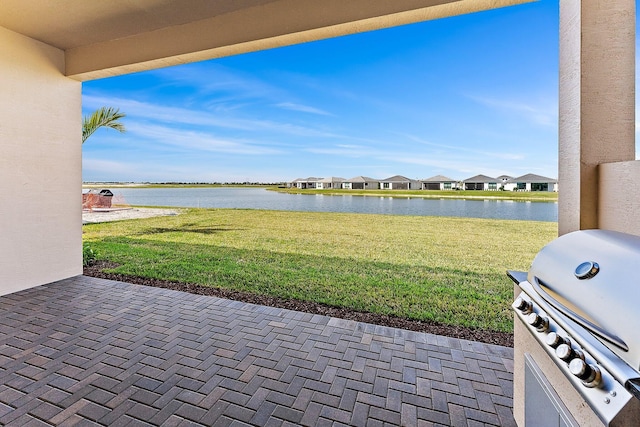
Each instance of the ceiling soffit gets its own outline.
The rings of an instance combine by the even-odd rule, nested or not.
[[[122,0],[97,1],[75,0],[1,0],[0,5],[0,25],[65,51],[67,75],[78,80],[87,80],[243,53],[378,29],[534,1],[526,0],[275,0]]]

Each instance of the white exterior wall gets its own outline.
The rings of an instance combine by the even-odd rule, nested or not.
[[[603,164],[599,166],[600,187],[599,210],[599,228],[640,235],[640,197],[640,161],[630,161],[615,163]]]
[[[450,188],[452,190],[459,188],[459,184],[456,182],[451,182],[450,185],[451,185]],[[447,190],[447,188],[445,188],[445,184],[447,183],[441,183],[441,190]]]
[[[81,160],[81,84],[63,76],[65,66],[63,52],[54,48],[0,27],[0,146],[2,152],[0,156],[0,241],[0,294],[5,294],[77,275],[82,273]]]
[[[559,235],[582,229],[603,228],[599,217],[607,215],[607,224],[616,223],[622,225],[633,221],[638,211],[618,211],[615,206],[605,206],[598,200],[608,192],[625,193],[616,186],[606,188],[599,184],[598,165],[635,160],[635,0],[561,0],[560,5],[560,62],[559,109],[559,181],[563,187],[559,194],[558,217]],[[629,233],[640,234],[640,229],[628,229]],[[638,200],[637,195],[625,194],[631,199]]]
[[[513,183],[504,184],[504,189],[507,191],[513,191],[517,189],[517,183]],[[547,183],[548,187],[548,192],[557,192],[558,187],[558,183]],[[520,191],[532,191],[532,184],[534,183],[526,182],[525,185],[525,189]]]

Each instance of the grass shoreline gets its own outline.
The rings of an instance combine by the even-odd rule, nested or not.
[[[558,193],[552,192],[526,192],[500,191],[440,190],[359,190],[331,189],[308,189],[286,188],[277,185],[263,184],[204,184],[170,183],[163,184],[153,183],[83,183],[83,189],[122,188],[136,189],[141,188],[262,188],[266,190],[289,194],[294,194],[342,196],[386,197],[405,198],[465,199],[470,200],[505,200],[529,202],[542,202],[555,203],[558,199]]]
[[[512,331],[511,303],[513,286],[505,274],[505,269],[526,270],[536,253],[557,235],[557,224],[548,222],[435,217],[229,209],[186,209],[182,215],[87,225],[83,227],[84,241],[98,253],[99,259],[119,264],[111,273],[189,283],[316,303],[420,321],[432,321],[449,325],[505,332]]]
[[[357,190],[331,189],[289,189],[268,187],[267,190],[290,194],[297,194],[342,196],[346,195],[351,196],[378,197],[414,198],[455,199],[478,200],[504,200],[528,202],[540,202],[555,203],[558,199],[558,194],[551,192],[516,192],[502,191],[440,190]]]

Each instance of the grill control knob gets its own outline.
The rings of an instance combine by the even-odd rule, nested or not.
[[[568,363],[573,359],[579,359],[584,360],[584,354],[581,350],[576,348],[572,348],[568,342],[565,344],[560,344],[556,349],[556,355],[562,360]]]
[[[576,354],[574,350],[570,345],[566,344],[560,344],[556,349],[556,355],[562,360],[568,363],[573,359],[576,358]]]
[[[566,345],[570,344],[570,343],[569,339],[561,336],[555,332],[551,332],[547,335],[546,340],[546,344],[553,348],[557,348],[562,344],[566,344]]]
[[[569,365],[569,369],[572,374],[581,380],[585,386],[590,387],[596,387],[601,384],[602,379],[600,370],[596,366],[586,363],[583,359],[576,358],[571,361]]]
[[[548,330],[549,325],[548,318],[541,316],[536,313],[532,313],[527,316],[527,322],[532,326],[536,328],[538,332],[544,332]]]
[[[513,306],[524,314],[528,314],[532,312],[533,308],[531,302],[528,301],[521,297],[518,297],[515,301]]]

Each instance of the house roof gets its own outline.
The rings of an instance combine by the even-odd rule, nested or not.
[[[345,180],[344,178],[338,177],[329,177],[327,178],[321,179],[320,182],[325,183],[340,182],[344,182]]]
[[[486,183],[497,183],[498,179],[496,178],[492,178],[488,176],[480,174],[470,178],[464,180],[464,182]]]
[[[364,176],[359,176],[346,180],[344,181],[346,182],[379,182],[379,180],[372,178]]]
[[[550,178],[534,174],[525,174],[525,175],[512,179],[511,182],[538,183],[558,183],[557,179]]]
[[[381,180],[381,182],[405,182],[412,181],[411,179],[404,176],[398,175],[397,175]]]
[[[501,176],[496,177],[497,180],[506,181],[513,179],[513,177],[506,175],[499,175]]]
[[[442,175],[437,175],[421,181],[426,182],[433,182],[437,183],[450,182],[455,182],[455,180]]]
[[[321,180],[324,178],[311,177],[307,177],[309,178],[298,178],[291,182],[316,182]]]

